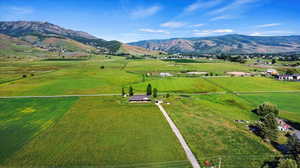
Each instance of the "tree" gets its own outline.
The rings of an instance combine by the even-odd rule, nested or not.
[[[288,140],[288,146],[290,150],[289,150],[294,159],[297,161],[298,165],[300,165],[300,141],[294,136],[290,136]]]
[[[158,89],[154,88],[153,91],[153,96],[155,99],[158,95]]]
[[[276,64],[277,60],[276,62],[276,59],[272,59],[272,64]]]
[[[277,140],[278,132],[278,124],[275,117],[275,114],[271,113],[265,116],[265,117],[261,119],[262,123],[258,124],[259,130],[260,128],[259,135],[259,136],[263,138],[264,139],[268,140],[275,141]]]
[[[289,159],[281,159],[280,158],[279,163],[277,167],[280,168],[297,168],[297,164],[295,160]]]
[[[286,72],[285,70],[286,75],[290,75],[297,74],[298,73],[296,69],[292,68],[288,68],[287,70],[286,68]]]
[[[126,92],[125,94],[125,90],[126,89],[122,88],[122,94],[121,92],[122,96],[125,96]]]
[[[105,67],[104,66],[100,66],[100,69],[104,69]]]
[[[148,84],[146,94],[149,95],[147,96],[152,95],[152,88],[151,84]]]
[[[261,116],[267,116],[265,115],[272,113],[276,115],[274,116],[278,116],[279,112],[279,110],[277,106],[271,103],[267,103],[269,102],[265,103],[264,103],[258,106],[258,108],[256,110],[257,114]]]
[[[131,87],[130,85],[129,89],[128,93],[129,91],[129,96],[133,96],[134,94],[134,92],[132,86]]]

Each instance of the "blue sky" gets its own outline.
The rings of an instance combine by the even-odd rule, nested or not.
[[[266,36],[273,35],[300,35],[300,0],[50,0],[0,0],[0,21],[7,21],[23,20],[32,21],[46,21],[66,28],[84,31],[103,39],[110,40],[118,40],[124,42],[129,42],[150,39],[160,39],[178,37],[189,37],[212,36],[227,34],[240,34]]]

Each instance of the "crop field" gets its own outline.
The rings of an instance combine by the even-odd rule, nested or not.
[[[271,158],[279,153],[272,152],[272,147],[265,144],[262,140],[251,133],[245,126],[234,122],[233,120],[243,120],[252,121],[257,119],[255,115],[250,112],[252,107],[244,100],[231,95],[202,95],[204,96],[181,97],[174,97],[169,99],[170,105],[164,105],[167,110],[183,134],[192,150],[200,161],[202,163],[207,160],[217,165],[220,157],[222,160],[222,167],[259,167],[265,161]]]
[[[209,78],[209,82],[210,81],[214,83],[218,86],[226,88],[232,91],[242,92],[255,91],[300,91],[300,83],[298,82],[292,82],[280,81],[273,79],[262,77],[221,77],[219,78]]]
[[[224,90],[206,81],[201,78],[194,78],[176,77],[172,77],[170,78],[158,78],[150,80],[148,80],[145,82],[132,85],[138,92],[145,92],[145,90],[146,86],[150,83],[154,88],[158,88],[161,92],[169,92],[190,93],[196,93],[215,92],[222,91]]]
[[[189,162],[186,160],[185,155],[175,136],[172,132],[159,110],[152,104],[128,104],[121,99],[116,97],[87,97],[78,99],[72,98],[62,100],[50,98],[44,99],[27,99],[1,100],[1,105],[6,105],[5,111],[1,111],[0,115],[6,119],[0,121],[1,127],[1,140],[5,139],[5,141],[1,141],[1,162],[3,166],[24,167],[59,166],[107,166],[109,165],[131,167],[137,167],[141,166],[146,167],[167,167],[176,165],[176,167],[189,167]],[[19,142],[18,144],[10,143],[13,141]],[[15,106],[6,107],[15,103]],[[43,106],[46,102],[48,106]],[[9,134],[12,130],[13,134]]]
[[[246,64],[223,62],[183,62],[163,61],[154,59],[134,60],[128,60],[123,57],[91,55],[90,59],[83,60],[59,59],[24,62],[20,61],[0,63],[0,96],[38,96],[101,94],[105,93],[120,94],[123,86],[127,92],[129,85],[133,87],[135,94],[141,94],[146,92],[146,87],[149,83],[161,93],[170,93],[171,97],[165,99],[171,105],[163,105],[184,136],[193,152],[199,160],[201,164],[206,160],[217,163],[221,157],[223,167],[259,167],[264,161],[268,161],[279,154],[274,148],[266,143],[249,131],[246,125],[234,122],[234,120],[245,120],[253,122],[259,119],[252,111],[256,106],[264,102],[271,102],[277,105],[281,111],[280,116],[297,123],[300,121],[299,102],[300,83],[279,81],[269,78],[261,77],[183,77],[175,74],[188,71],[209,72],[220,75],[230,71],[239,71],[243,72],[262,71],[263,69],[254,69]],[[0,150],[0,166],[8,167],[75,166],[111,166],[134,167],[190,167],[182,148],[157,107],[151,103],[147,104],[129,104],[126,99],[119,96],[97,97],[36,98],[0,99]],[[175,77],[146,76],[147,73],[158,74],[160,72],[171,72]],[[202,94],[200,93],[223,92],[214,94]],[[231,92],[245,92],[236,95]]]
[[[255,68],[240,64],[236,63],[223,62],[221,63],[183,63],[169,62],[157,60],[140,60],[136,61],[133,61],[129,62],[125,70],[143,73],[152,72],[163,72],[165,71],[170,72],[191,71],[198,71],[211,72],[217,74],[222,75],[226,72],[236,71],[240,71],[247,72],[254,71]],[[258,70],[264,70],[262,69],[255,69]]]
[[[250,94],[240,95],[252,103],[256,105],[262,104],[262,103],[266,102],[270,102],[277,105],[280,110],[280,116],[287,119],[292,121],[299,122],[300,120],[300,106],[299,101],[300,103],[300,97],[299,93],[266,93],[262,94]]]

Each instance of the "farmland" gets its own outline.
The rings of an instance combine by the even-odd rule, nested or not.
[[[267,160],[278,154],[278,153],[272,151],[272,147],[265,144],[261,140],[246,129],[243,125],[238,125],[232,121],[237,119],[254,121],[256,116],[249,112],[251,108],[247,102],[237,97],[230,95],[206,95],[202,96],[180,97],[169,99],[172,105],[164,105],[175,122],[179,127],[190,145],[192,150],[200,160],[202,164],[206,159],[215,164],[219,163],[221,157],[224,167],[235,167],[238,165],[242,165],[242,167],[257,167]]]
[[[0,62],[0,96],[35,96],[78,95],[74,97],[0,99],[1,110],[0,115],[0,138],[5,140],[0,145],[1,166],[23,167],[56,166],[61,167],[76,166],[173,167],[190,167],[182,148],[157,107],[153,103],[145,104],[134,104],[128,103],[128,99],[120,96],[101,96],[93,97],[92,94],[121,94],[121,89],[125,88],[126,93],[131,85],[135,94],[145,94],[146,86],[150,84],[159,91],[160,97],[171,104],[163,105],[182,133],[191,149],[201,164],[207,159],[215,163],[221,158],[224,167],[234,167],[242,164],[251,167],[256,167],[280,154],[270,144],[266,143],[249,131],[245,125],[234,122],[234,120],[246,120],[251,122],[260,119],[251,111],[263,102],[271,102],[280,108],[280,117],[296,122],[300,122],[299,101],[300,83],[279,81],[266,77],[221,77],[231,71],[252,72],[258,72],[266,70],[262,68],[253,69],[250,65],[219,61],[179,62],[154,59],[147,59],[131,60],[124,57],[101,55],[92,55],[87,59],[80,60],[64,59],[4,62]],[[190,76],[181,75],[189,71],[213,73],[214,76]],[[159,72],[168,72],[174,76],[168,77],[160,77]],[[165,98],[166,93],[170,94],[170,98]],[[91,95],[86,97],[81,95]]]
[[[161,167],[167,167],[173,164],[185,167],[189,167],[182,149],[168,126],[161,113],[151,104],[142,104],[134,105],[123,102],[120,98],[112,97],[101,98],[97,97],[88,97],[77,100],[73,98],[65,101],[73,102],[71,109],[62,102],[58,99],[44,99],[38,100],[22,99],[18,99],[12,102],[8,100],[1,100],[2,104],[7,105],[12,103],[17,104],[16,108],[6,108],[0,114],[6,116],[5,120],[0,123],[6,127],[1,127],[1,140],[4,133],[13,130],[20,136],[20,132],[28,132],[28,138],[24,139],[13,139],[14,134],[0,145],[4,147],[8,145],[13,145],[9,142],[18,140],[22,146],[17,150],[13,147],[1,148],[1,155],[5,155],[7,152],[13,153],[0,162],[5,166],[23,166],[27,167],[54,166],[78,166],[129,165],[133,166],[137,164],[151,167],[151,164]],[[24,123],[28,124],[24,129],[34,127],[36,124],[46,130],[32,136],[32,131],[18,130],[13,129],[24,127]],[[55,107],[64,109],[56,115],[51,112],[56,110],[50,107],[56,105]],[[46,110],[40,107],[46,102],[48,107]],[[21,114],[23,110],[30,114]],[[47,117],[47,113],[51,113],[51,116]],[[29,115],[28,118],[21,115]]]

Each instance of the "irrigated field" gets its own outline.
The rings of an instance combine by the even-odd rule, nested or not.
[[[253,104],[257,105],[261,104],[265,102],[270,102],[277,105],[280,110],[280,116],[287,119],[292,121],[299,122],[300,120],[300,93],[264,93],[262,94],[250,94],[240,95],[243,97]]]
[[[257,91],[300,91],[300,84],[299,82],[295,82],[279,81],[277,80],[264,77],[223,77],[218,78],[209,78],[210,81],[221,87],[227,88],[228,89],[232,91],[242,92]]]
[[[258,118],[250,112],[252,107],[244,100],[231,95],[202,95],[204,96],[178,97],[170,98],[171,105],[165,105],[165,107],[185,137],[192,150],[201,162],[202,163],[206,160],[218,165],[220,157],[222,160],[222,167],[230,168],[233,167],[241,167],[245,168],[250,167],[260,167],[263,163],[279,153],[272,152],[273,148],[265,143],[248,130],[244,124],[235,123],[234,120],[244,120],[253,121]]]
[[[77,102],[66,112],[67,108],[64,103],[58,99],[40,99],[34,103],[22,103],[35,101],[30,99],[1,100],[1,103],[8,105],[16,104],[17,106],[4,109],[0,114],[6,116],[5,121],[1,120],[1,139],[6,138],[4,135],[11,135],[6,141],[1,141],[1,147],[12,146],[12,147],[1,148],[1,155],[6,157],[0,160],[3,166],[24,167],[59,166],[106,166],[143,167],[189,167],[189,163],[186,159],[185,155],[175,136],[172,132],[159,110],[152,104],[130,104],[117,97],[88,97],[75,100],[72,98],[64,100],[70,102]],[[27,129],[34,128],[36,124],[41,125],[46,122],[42,128],[44,129],[37,134],[31,133],[27,136],[25,135]],[[55,110],[57,120],[51,119],[51,123],[48,115],[53,114]],[[23,115],[34,115],[29,122]],[[51,104],[58,109],[62,109],[62,112],[50,108]],[[18,148],[14,148],[14,141],[19,142]],[[9,134],[12,130],[16,134]],[[42,109],[45,104],[48,108]],[[15,122],[15,124],[9,124],[9,122]],[[5,153],[11,153],[9,156]],[[29,137],[24,139],[22,137]]]

